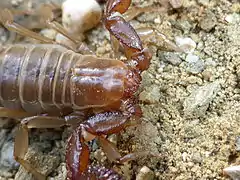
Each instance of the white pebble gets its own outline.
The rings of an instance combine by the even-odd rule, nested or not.
[[[136,180],[152,180],[154,178],[154,174],[153,171],[152,171],[146,166],[145,166],[141,168],[139,173],[137,175]]]
[[[46,37],[51,39],[54,40],[57,34],[57,32],[55,30],[51,29],[43,29],[40,31],[40,35],[41,34]]]
[[[239,180],[240,178],[240,166],[232,166],[228,167],[223,170],[224,174],[229,175],[227,176],[231,177],[231,179],[235,180]]]
[[[62,20],[63,26],[71,33],[75,34],[79,34],[84,32],[94,27],[100,22],[102,15],[102,10],[99,4],[94,0],[66,0],[62,5],[62,13],[63,11]]]
[[[190,53],[194,52],[194,51],[196,47],[196,43],[190,38],[188,38],[176,37],[176,38],[175,40],[177,45],[186,53]]]
[[[232,13],[234,14],[230,14],[225,17],[225,21],[229,23],[233,23],[231,24],[238,23],[240,20],[240,15],[236,13]]]

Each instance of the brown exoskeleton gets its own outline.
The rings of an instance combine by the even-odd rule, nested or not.
[[[68,48],[64,47],[49,39],[38,35],[13,22],[10,12],[7,10],[2,11],[0,15],[2,24],[8,29],[53,45],[12,45],[1,48],[0,61],[0,107],[0,116],[22,118],[20,127],[15,140],[14,157],[18,162],[39,179],[46,178],[35,169],[24,159],[28,146],[28,128],[53,128],[71,124],[71,122],[83,116],[89,120],[79,124],[70,137],[67,144],[66,160],[68,173],[66,178],[71,179],[121,179],[123,178],[114,171],[101,167],[94,167],[89,164],[89,155],[90,151],[87,142],[94,138],[98,139],[103,150],[109,159],[121,163],[135,158],[137,154],[133,154],[121,156],[114,145],[105,138],[108,135],[119,132],[126,127],[134,124],[132,119],[137,121],[142,115],[141,110],[137,104],[138,98],[134,96],[141,82],[141,73],[149,67],[151,56],[148,50],[144,48],[138,35],[131,25],[121,16],[130,6],[132,0],[108,0],[103,20],[105,26],[111,34],[120,44],[123,48],[128,61],[124,62],[114,59],[100,58],[93,55],[83,55],[73,51],[77,46]],[[49,21],[49,26],[66,36],[74,42],[74,38],[70,35],[58,24]],[[148,29],[145,34],[151,33]]]

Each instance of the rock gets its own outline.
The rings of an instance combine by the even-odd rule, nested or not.
[[[7,130],[5,129],[0,129],[0,147],[1,149],[3,145],[7,135]]]
[[[233,12],[238,13],[240,13],[240,2],[237,3],[237,2],[233,4],[231,8]]]
[[[240,149],[240,136],[237,136],[236,139],[236,143],[235,141],[236,147],[236,151],[238,151],[239,153]]]
[[[6,169],[16,169],[20,166],[19,165],[15,160],[13,156],[14,142],[12,141],[6,141],[3,145],[1,151],[0,158],[1,156],[0,163],[2,168],[2,166]]]
[[[183,2],[183,0],[169,0],[169,4],[170,3],[172,7],[176,9],[176,8],[180,8],[182,6]]]
[[[200,87],[196,90],[191,93],[189,97],[187,97],[183,103],[185,116],[186,115],[195,115],[199,117],[203,116],[205,113],[210,103],[215,97],[218,91],[220,91],[220,83],[219,81],[215,81],[217,82],[210,83],[204,86]]]
[[[200,59],[199,58],[197,55],[189,54],[188,54],[186,58],[187,63],[188,61],[187,67],[187,71],[193,74],[197,74],[203,71],[204,67],[204,62]]]
[[[202,73],[202,75],[203,79],[209,81],[210,80],[212,76],[212,72],[208,70],[204,70]]]
[[[40,31],[40,35],[41,34],[46,37],[51,39],[54,40],[57,34],[57,32],[55,30],[51,29],[43,29]]]
[[[232,23],[232,24],[240,22],[240,15],[236,13],[232,13],[234,14],[230,14],[225,17],[225,21],[229,22],[227,23]]]
[[[142,91],[139,96],[139,100],[146,103],[153,104],[158,102],[160,98],[161,94],[160,95],[160,90],[158,86],[150,86],[152,87],[147,87],[146,90]]]
[[[175,40],[178,47],[186,53],[191,53],[195,50],[196,46],[196,43],[190,38],[176,37]]]
[[[66,0],[62,5],[62,21],[63,25],[68,31],[69,32],[75,34],[80,34],[94,27],[100,22],[102,15],[102,10],[99,4],[94,0],[86,0],[88,1],[82,0]]]
[[[204,30],[208,32],[210,31],[215,27],[217,20],[214,14],[212,13],[208,13],[201,21],[200,23],[200,27]]]
[[[186,33],[190,33],[188,32],[192,29],[192,25],[189,21],[185,20],[180,20],[176,22],[174,22],[174,23],[176,27],[181,29],[182,30]]]
[[[139,173],[137,174],[136,179],[137,180],[150,180],[154,179],[154,175],[153,171],[152,171],[146,166],[145,166],[141,168]]]
[[[161,53],[159,56],[160,59],[167,62],[171,63],[172,65],[176,65],[176,66],[180,64],[181,64],[182,60],[181,59],[177,53],[169,52],[163,52],[165,53]]]
[[[194,152],[191,158],[194,163],[202,163],[202,157],[200,153],[198,152],[195,153]]]
[[[228,167],[223,170],[224,174],[224,175],[228,175],[232,180],[240,180],[240,166],[231,166],[229,167]]]

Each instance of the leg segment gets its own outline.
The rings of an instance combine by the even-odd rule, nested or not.
[[[89,165],[89,157],[90,151],[86,143],[94,138],[98,138],[101,146],[103,150],[111,161],[119,162],[123,162],[134,159],[136,159],[132,157],[138,157],[132,155],[122,157],[113,143],[109,142],[105,137],[107,135],[118,133],[123,129],[129,126],[132,126],[133,124],[130,119],[130,115],[124,115],[120,112],[108,112],[104,113],[98,114],[92,117],[87,121],[79,126],[72,134],[68,141],[66,156],[68,175],[68,179],[75,179],[78,177],[84,176],[85,173],[88,173],[87,177],[95,176],[95,172],[91,172],[92,167],[87,165]]]
[[[140,28],[136,29],[136,31],[141,39],[143,41],[147,43],[147,44],[151,44],[158,47],[162,49],[163,48],[169,51],[182,52],[184,52],[178,46],[169,39],[168,40],[167,36],[157,30],[157,29],[145,27],[146,28]],[[161,42],[163,42],[162,46],[158,44],[159,40]]]
[[[157,7],[149,6],[147,7],[133,7],[124,13],[124,19],[127,21],[129,21],[133,19],[143,13],[156,12],[164,12],[162,8],[161,7]]]
[[[28,129],[31,128],[56,128],[65,125],[65,120],[57,117],[43,116],[34,116],[32,117],[28,117],[23,119],[19,128],[19,129],[16,134],[14,148],[14,154],[15,160],[21,164],[25,169],[34,175],[34,176],[37,180],[41,180],[46,179],[46,177],[37,171],[28,161],[24,160],[25,155],[27,152],[29,143],[28,138]]]
[[[38,13],[40,17],[42,17],[43,24],[44,22],[48,28],[53,29],[59,33],[59,34],[63,35],[66,39],[61,38],[60,42],[58,42],[67,46],[74,51],[83,54],[94,54],[88,47],[85,43],[82,42],[83,38],[84,39],[83,35],[78,34],[77,36],[68,32],[65,28],[54,19],[56,10],[60,9],[62,8],[52,4],[43,4],[45,5],[41,6]]]
[[[54,41],[46,37],[40,35],[36,33],[25,28],[18,24],[13,21],[13,16],[11,12],[7,9],[3,9],[5,10],[0,11],[0,21],[3,25],[5,27],[10,31],[12,31],[24,36],[30,37],[40,41],[44,43],[50,44],[54,44]]]
[[[26,111],[12,110],[2,107],[0,107],[0,117],[4,117],[15,118],[22,118],[26,117],[31,116],[31,114],[24,112]]]
[[[68,43],[57,42],[49,38],[42,36],[37,33],[30,30],[14,22],[13,17],[13,15],[10,10],[6,9],[0,11],[0,21],[3,25],[6,28],[10,31],[16,32],[17,33],[23,36],[29,37],[37,40],[43,43],[48,44],[57,44],[63,46],[76,52],[82,52],[88,54],[92,54],[92,53],[88,48],[86,44],[80,42],[75,40],[76,38],[74,37],[70,34],[58,23],[52,20],[53,16],[51,11],[50,6],[43,6],[45,7],[41,9],[47,12],[46,13],[44,17],[44,19],[45,23],[48,27],[53,29],[69,39],[72,43],[69,43],[72,45],[66,44]]]
[[[39,16],[41,16],[43,21],[49,28],[53,29],[59,33],[63,35],[69,39],[76,44],[79,44],[79,42],[72,34],[68,33],[66,29],[61,25],[58,22],[54,21],[54,11],[59,7],[54,6],[51,4],[46,4],[42,6],[41,6],[39,10]]]

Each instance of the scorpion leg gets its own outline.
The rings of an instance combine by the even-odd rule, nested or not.
[[[74,131],[70,137],[68,141],[66,156],[67,167],[68,173],[67,177],[70,179],[76,179],[80,177],[98,177],[97,175],[99,172],[89,165],[89,157],[90,151],[88,145],[85,143],[95,138],[99,139],[101,147],[111,161],[120,162],[120,163],[128,161],[134,159],[139,156],[135,155],[137,154],[133,155],[121,156],[114,144],[105,139],[105,136],[108,135],[120,132],[123,129],[129,126],[132,126],[133,124],[130,119],[130,115],[125,115],[121,112],[104,112],[106,113],[101,113],[91,117],[85,122],[79,125]]]
[[[147,44],[151,44],[162,49],[165,49],[169,51],[182,52],[184,51],[173,42],[165,35],[157,30],[157,29],[146,27],[143,28],[137,28],[136,31],[143,42],[146,42],[147,40]],[[164,43],[162,45],[158,45],[158,42],[161,41]]]
[[[22,26],[18,24],[13,21],[13,16],[9,9],[5,9],[1,11],[0,12],[0,21],[3,25],[6,28],[10,31],[16,32],[17,33],[23,36],[29,37],[37,40],[43,43],[48,44],[57,44],[65,47],[68,49],[72,49],[70,50],[76,51],[76,48],[74,48],[66,44],[60,43],[53,40],[49,38],[43,36]]]
[[[24,111],[16,110],[12,110],[2,107],[0,107],[0,117],[4,117],[15,118],[21,118],[25,117],[30,116],[30,114]]]
[[[51,39],[40,35],[32,31],[25,28],[18,24],[13,21],[13,16],[9,9],[5,9],[1,11],[0,12],[0,21],[3,25],[5,27],[10,31],[11,31],[15,32],[24,36],[27,36],[48,44],[54,44],[54,41]]]
[[[31,116],[33,117],[28,117],[23,119],[15,137],[14,152],[14,156],[16,161],[20,163],[26,170],[33,174],[36,179],[41,180],[46,179],[46,177],[42,174],[37,171],[28,161],[24,160],[25,155],[27,152],[29,143],[28,138],[28,129],[33,128],[55,128],[60,127],[65,125],[65,120],[61,118],[57,117],[43,116]]]
[[[64,36],[69,40],[72,42],[65,41],[67,42],[63,43],[67,45],[74,51],[83,54],[94,54],[88,47],[86,44],[87,43],[82,42],[83,38],[84,38],[83,35],[77,35],[80,37],[77,37],[73,34],[69,33],[63,26],[56,21],[54,19],[54,11],[56,10],[56,6],[54,6],[51,4],[45,4],[39,8],[39,13],[45,23],[49,28],[53,29],[59,33],[60,34]]]
[[[128,21],[129,21],[142,14],[142,13],[157,12],[162,12],[162,11],[161,7],[158,7],[149,6],[145,7],[133,7],[127,11],[123,14],[125,20]]]
[[[42,6],[41,6],[39,10],[39,13],[43,20],[49,28],[56,30],[59,33],[63,35],[73,42],[73,43],[78,44],[79,44],[80,40],[78,40],[75,36],[71,34],[60,24],[54,20],[54,11],[55,7],[54,7],[50,4],[46,4]]]

